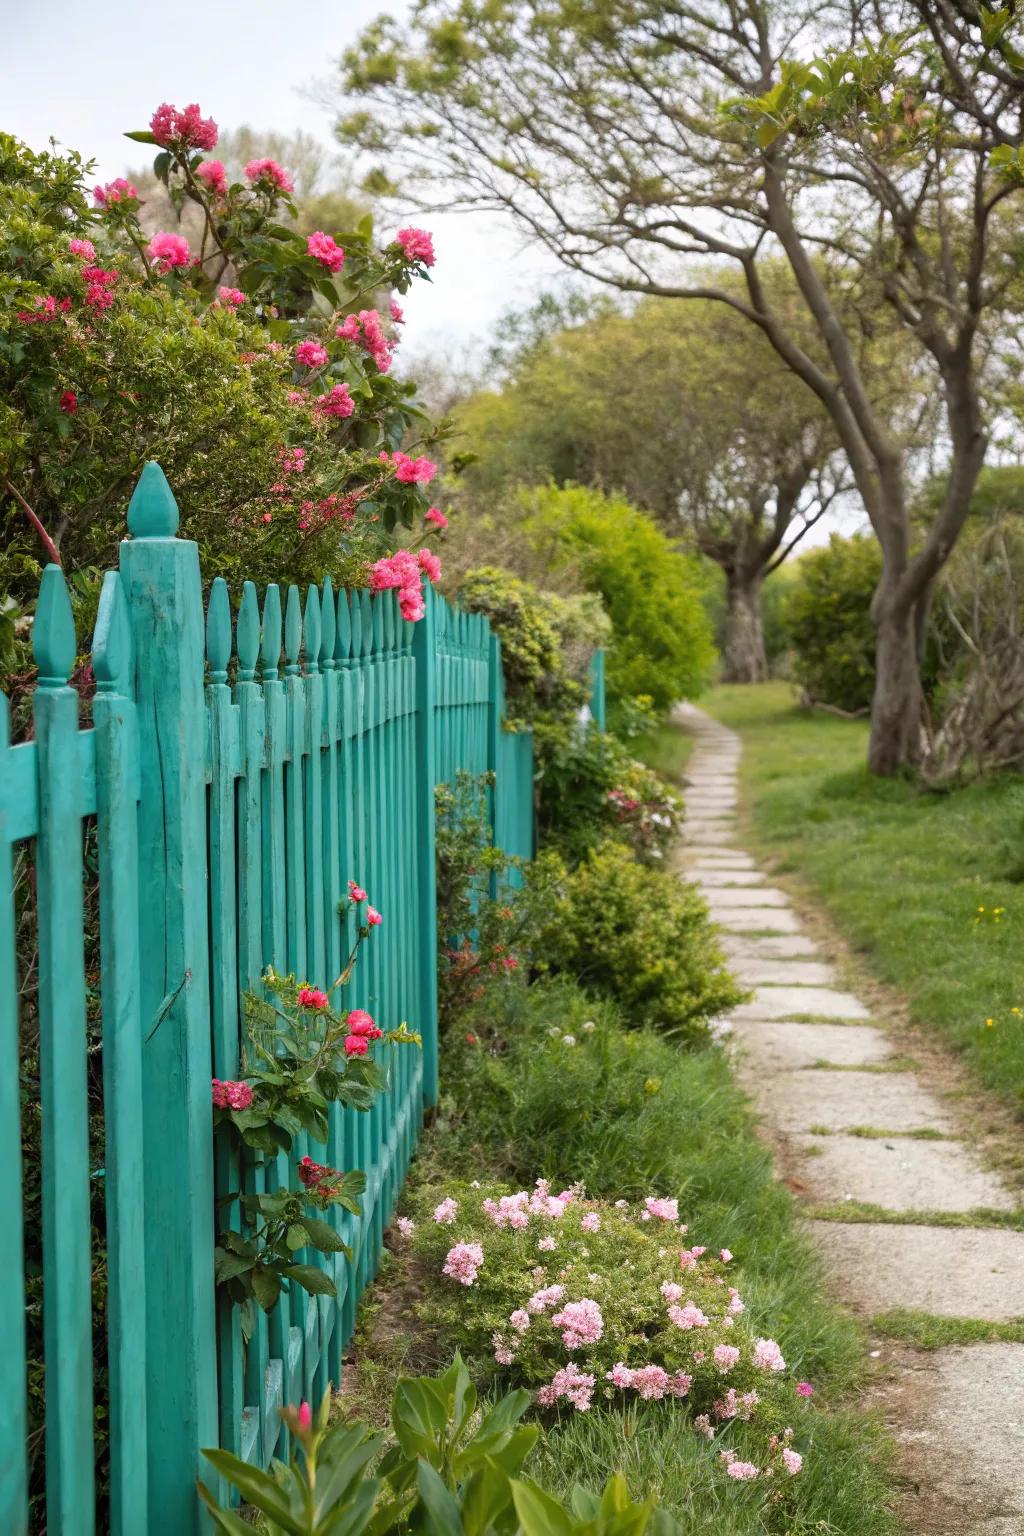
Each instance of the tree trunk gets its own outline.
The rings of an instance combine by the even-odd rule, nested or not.
[[[727,606],[724,637],[722,679],[727,682],[754,683],[766,680],[768,672],[763,633],[761,607],[761,590],[762,572],[753,574],[729,572],[727,576]]]
[[[916,766],[921,758],[923,747],[923,694],[915,610],[901,605],[883,605],[877,617],[876,678],[872,704],[868,762],[869,772],[882,776],[892,776],[904,768]]]

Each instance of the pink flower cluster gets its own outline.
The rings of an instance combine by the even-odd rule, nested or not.
[[[339,383],[331,388],[329,392],[318,397],[314,404],[315,413],[322,418],[331,417],[342,419],[350,417],[356,408],[346,383]]]
[[[778,1344],[774,1340],[760,1338],[756,1340],[753,1357],[753,1363],[756,1368],[775,1373],[785,1371],[785,1362]]]
[[[201,181],[205,183],[210,193],[215,197],[222,197],[226,196],[228,189],[227,173],[223,163],[217,160],[209,160],[201,163],[196,170],[196,174]]]
[[[439,531],[447,528],[449,524],[448,518],[436,507],[430,507],[424,517],[424,521],[438,527]]]
[[[249,161],[244,168],[244,173],[250,184],[263,190],[274,190],[291,194],[294,185],[292,179],[277,162],[270,158],[259,158]]]
[[[428,483],[436,476],[437,464],[425,457],[412,458],[400,450],[390,454],[383,452],[379,455],[380,462],[393,464],[396,478],[400,483]]]
[[[713,1359],[718,1368],[720,1373],[724,1375],[729,1373],[740,1360],[740,1350],[736,1347],[728,1345],[717,1345],[713,1352]]]
[[[69,240],[69,253],[83,257],[89,261],[93,261],[96,255],[95,246],[91,240],[77,238]]]
[[[740,1396],[734,1388],[729,1388],[724,1398],[716,1400],[713,1406],[715,1417],[721,1421],[735,1418],[745,1422],[750,1420],[760,1400],[760,1396],[755,1389]]]
[[[552,1284],[537,1291],[528,1299],[526,1309],[529,1314],[538,1315],[560,1302],[564,1294],[564,1287],[559,1284]]]
[[[456,1280],[464,1286],[472,1286],[484,1261],[483,1249],[479,1243],[459,1243],[452,1247],[447,1254],[443,1270],[445,1275]]]
[[[508,1228],[518,1230],[526,1228],[529,1224],[529,1213],[528,1208],[529,1196],[527,1192],[521,1191],[511,1195],[502,1195],[497,1202],[486,1198],[482,1203],[482,1209],[498,1229]]]
[[[589,1297],[576,1302],[569,1302],[559,1312],[552,1315],[552,1324],[561,1330],[563,1344],[570,1351],[598,1342],[604,1332],[604,1324],[600,1306]]]
[[[447,1197],[436,1206],[433,1213],[434,1223],[447,1226],[453,1224],[456,1217],[458,1208],[457,1201],[451,1197]]]
[[[96,204],[101,207],[107,207],[129,201],[137,201],[139,196],[137,188],[123,177],[118,177],[104,185],[97,185],[93,190],[93,197]]]
[[[346,1022],[351,1037],[365,1041],[374,1041],[383,1037],[383,1032],[376,1024],[372,1016],[364,1009],[354,1009],[349,1011]],[[346,1049],[348,1049],[349,1040],[346,1040]]]
[[[299,988],[297,995],[298,1006],[316,1011],[325,1011],[328,1007],[328,996],[323,990],[307,986]]]
[[[297,363],[310,368],[314,368],[324,365],[328,360],[328,353],[326,348],[319,342],[313,339],[308,339],[299,343],[295,349],[295,359]]]
[[[217,143],[218,133],[217,125],[212,118],[203,119],[198,103],[193,103],[180,110],[164,102],[157,108],[150,119],[150,129],[157,143],[163,147],[195,148],[204,151],[212,150]]]
[[[251,1107],[253,1100],[253,1091],[251,1086],[245,1082],[230,1080],[224,1081],[212,1078],[212,1098],[214,1107],[238,1110],[244,1110]]]
[[[421,573],[426,573],[432,582],[440,578],[440,562],[426,550],[421,550],[418,557],[408,550],[400,549],[390,556],[377,561],[370,571],[370,587],[374,592],[397,589],[400,612],[405,620],[414,622],[422,618],[425,611],[421,582]]]
[[[436,260],[431,233],[415,227],[406,227],[398,231],[394,242],[399,245],[408,261],[417,261],[428,267],[433,266]]]
[[[389,311],[391,319],[396,325],[400,325],[404,324],[404,314],[400,306],[393,297],[389,303]]]
[[[620,1361],[610,1372],[606,1373],[606,1379],[619,1388],[636,1390],[642,1400],[660,1400],[667,1396],[685,1397],[692,1386],[692,1377],[681,1370],[672,1376],[661,1367],[653,1364],[637,1368],[630,1368]]]
[[[344,250],[338,246],[334,239],[323,231],[316,231],[307,237],[307,253],[333,274],[339,272],[344,262],[345,256]]]
[[[119,274],[113,270],[105,270],[93,264],[82,268],[82,276],[86,284],[85,305],[95,311],[102,311],[110,308],[114,301],[113,288],[119,280]]]
[[[32,311],[18,311],[18,321],[24,325],[45,324],[55,320],[59,314],[66,314],[71,308],[71,298],[58,299],[52,295],[35,297]]]
[[[538,1390],[535,1401],[542,1406],[550,1406],[560,1399],[565,1398],[579,1411],[584,1412],[589,1409],[596,1384],[596,1376],[581,1371],[571,1362],[556,1373],[551,1382]]]
[[[218,287],[218,300],[221,305],[228,308],[235,309],[247,302],[247,296],[239,289],[224,285]]]
[[[349,899],[353,902],[358,904],[367,900],[367,892],[353,881],[349,879],[348,883]]]
[[[185,237],[171,232],[157,231],[151,239],[148,248],[148,254],[162,272],[189,265],[192,259],[192,255],[188,241]]]
[[[380,313],[375,309],[361,310],[358,315],[349,315],[336,329],[335,336],[359,345],[369,353],[381,374],[388,372],[392,362],[393,344],[384,333]]]
[[[678,1201],[674,1199],[648,1197],[644,1203],[646,1214],[642,1213],[641,1219],[649,1219],[654,1218],[675,1223],[679,1221]]]
[[[709,1319],[701,1309],[692,1302],[688,1302],[682,1307],[676,1304],[670,1305],[668,1309],[668,1318],[674,1325],[682,1330],[687,1331],[697,1328],[704,1328],[709,1326]]]

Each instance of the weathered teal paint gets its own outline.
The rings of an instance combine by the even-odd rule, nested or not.
[[[590,708],[593,719],[598,728],[603,731],[606,729],[606,693],[605,670],[605,651],[599,648],[593,653],[590,669]]]
[[[220,1443],[262,1465],[289,1449],[277,1409],[338,1380],[342,1357],[417,1141],[424,1106],[438,1101],[434,787],[460,770],[496,772],[492,811],[499,840],[526,857],[532,849],[531,737],[505,731],[498,646],[484,617],[461,613],[428,590],[424,621],[402,621],[394,593],[299,591],[268,586],[262,606],[251,582],[234,596],[215,580],[204,615],[197,546],[177,537],[178,508],[158,465],[147,465],[132,500],[120,572],[106,575],[93,645],[94,730],[78,729],[78,694],[68,685],[76,644],[62,572],[46,571],[36,621],[36,741],[9,748],[6,703],[0,696],[0,1173],[8,1188],[21,1179],[17,1111],[17,986],[12,885],[15,849],[34,859],[38,881],[45,1208],[44,1234],[49,1529],[91,1536],[93,1523],[92,1353],[82,854],[83,820],[97,817],[109,1304],[111,1528],[115,1535],[188,1536],[205,1529],[193,1492],[202,1447]],[[268,963],[326,988],[336,982],[362,917],[347,904],[348,880],[364,885],[385,919],[364,948],[343,1005],[367,1007],[386,1028],[405,1020],[423,1035],[423,1051],[388,1048],[386,1090],[368,1115],[332,1106],[327,1148],[299,1137],[291,1157],[214,1155],[209,1078],[237,1075],[245,1036],[240,994],[258,989]],[[214,1196],[295,1184],[295,1162],[304,1152],[338,1166],[364,1168],[368,1182],[360,1216],[330,1215],[355,1256],[302,1254],[332,1273],[337,1301],[295,1291],[255,1324],[243,1349],[238,1311],[217,1305],[212,1271],[215,1228],[238,1214]],[[26,1533],[25,1376],[21,1263],[5,1264],[0,1353],[0,1503],[4,1536]],[[6,1232],[17,1253],[18,1225],[12,1217]]]

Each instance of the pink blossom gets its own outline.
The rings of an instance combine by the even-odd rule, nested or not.
[[[452,1197],[447,1197],[434,1208],[433,1217],[437,1224],[447,1226],[453,1224],[456,1218],[458,1208],[457,1201]]]
[[[621,1389],[627,1389],[633,1385],[633,1371],[622,1362],[618,1362],[611,1371],[606,1373],[606,1379]]]
[[[119,273],[114,270],[105,270],[95,264],[82,267],[82,276],[86,283],[85,304],[94,311],[102,311],[110,308],[114,302],[112,290],[119,280]]]
[[[224,1081],[214,1078],[212,1082],[212,1099],[215,1107],[242,1110],[250,1108],[253,1101],[253,1091],[251,1086],[245,1082],[229,1080]]]
[[[526,1208],[529,1196],[524,1191],[510,1196],[503,1196],[497,1201],[486,1199],[482,1202],[482,1209],[497,1228],[504,1229],[523,1230],[529,1225],[529,1214]]]
[[[431,582],[435,583],[441,579],[442,570],[440,559],[427,548],[422,548],[418,554],[418,563],[420,568]]]
[[[413,588],[418,592],[420,585],[420,569],[417,561],[410,551],[401,548],[390,556],[377,561],[372,567],[369,586],[374,592],[398,588]]]
[[[301,405],[305,404],[308,397],[308,392],[303,389],[292,389],[287,392],[287,402],[293,406]]]
[[[393,344],[384,334],[381,316],[376,309],[360,311],[358,315],[350,315],[336,329],[336,337],[358,344],[371,355],[379,371],[384,374],[390,369],[393,353]]]
[[[434,478],[437,470],[437,464],[424,457],[412,458],[399,450],[389,456],[385,453],[380,456],[386,462],[389,458],[394,467],[396,478],[400,483],[427,483]]]
[[[559,1284],[554,1284],[538,1290],[527,1300],[527,1311],[534,1316],[541,1313],[559,1302],[564,1294],[564,1287]]]
[[[319,989],[305,986],[297,991],[297,1001],[299,1006],[318,1011],[326,1010],[328,1006],[328,998],[326,993]]]
[[[381,913],[371,906],[367,904],[366,915],[366,924],[371,927],[382,925],[383,919]]]
[[[537,1246],[538,1250],[547,1252],[554,1251],[557,1245],[555,1237],[548,1235],[538,1241]]]
[[[351,1034],[364,1037],[370,1040],[382,1038],[383,1032],[376,1024],[373,1018],[367,1011],[360,1009],[349,1010],[346,1021],[347,1028]]]
[[[354,881],[349,880],[348,884],[349,896],[350,900],[355,903],[361,903],[367,900],[367,892],[359,886]]]
[[[702,1310],[693,1303],[688,1303],[684,1306],[673,1305],[668,1308],[668,1315],[671,1322],[680,1329],[687,1330],[709,1326],[709,1320]]]
[[[574,1197],[572,1191],[564,1191],[559,1195],[551,1195],[549,1181],[545,1179],[538,1179],[533,1193],[530,1198],[530,1209],[533,1214],[541,1215],[554,1219],[560,1218]]]
[[[406,1239],[412,1236],[415,1229],[415,1222],[409,1218],[402,1216],[397,1219],[396,1225],[401,1236]]]
[[[521,1308],[512,1312],[508,1320],[513,1329],[518,1333],[523,1334],[530,1328],[530,1317],[527,1311]]]
[[[727,1467],[727,1476],[739,1481],[748,1481],[756,1479],[759,1474],[758,1469],[753,1463],[732,1460]]]
[[[123,201],[137,201],[139,195],[136,187],[124,178],[119,177],[104,185],[97,185],[93,190],[93,198],[97,205],[102,207],[119,204]]]
[[[671,1282],[666,1281],[661,1284],[660,1291],[662,1296],[666,1302],[671,1303],[677,1302],[683,1295],[682,1287]]]
[[[298,344],[295,350],[295,359],[297,363],[312,368],[318,367],[328,362],[328,354],[326,348],[320,343],[312,339],[307,339]]]
[[[810,1383],[804,1382],[799,1382],[795,1388],[797,1395],[805,1398],[809,1398],[814,1395],[814,1388]]]
[[[424,517],[424,521],[433,524],[440,530],[446,529],[449,525],[449,519],[436,507],[430,507]]]
[[[355,403],[345,382],[336,385],[327,393],[318,397],[314,403],[314,409],[320,417],[330,416],[338,418],[346,418],[351,416],[355,409]]]
[[[308,1401],[303,1401],[298,1408],[296,1417],[298,1426],[300,1430],[306,1431],[310,1429],[312,1422],[312,1414],[311,1407]]]
[[[244,173],[250,184],[256,186],[261,184],[265,187],[289,193],[293,190],[293,180],[277,162],[269,158],[260,158],[249,161],[244,168]]]
[[[69,253],[83,257],[89,261],[93,261],[96,255],[95,246],[90,240],[76,238],[69,241]]]
[[[297,446],[295,447],[282,449],[280,461],[282,472],[286,474],[300,474],[304,472],[306,465],[305,461],[306,451],[303,447]]]
[[[158,231],[151,239],[148,248],[148,254],[158,265],[160,270],[165,272],[172,268],[187,266],[193,257],[187,239],[183,236],[164,231]]]
[[[668,1199],[649,1197],[644,1202],[646,1210],[651,1217],[670,1222],[677,1222],[679,1218],[677,1199]]]
[[[716,1346],[713,1352],[713,1358],[721,1374],[728,1374],[740,1360],[740,1349],[725,1344]]]
[[[570,1302],[552,1317],[552,1324],[562,1330],[562,1341],[567,1349],[574,1350],[599,1341],[603,1333],[603,1317],[599,1305],[591,1299],[585,1298],[577,1302]]]
[[[222,197],[226,195],[228,190],[228,183],[226,171],[223,163],[217,160],[208,160],[201,163],[196,169],[196,174],[206,185],[211,194],[215,197]]]
[[[585,1412],[589,1409],[596,1379],[594,1375],[581,1372],[572,1362],[557,1372],[550,1384],[537,1391],[537,1402],[542,1406],[549,1406],[561,1398],[567,1399],[580,1411]]]
[[[234,309],[247,302],[247,296],[239,289],[223,285],[218,288],[218,299],[221,305]]]
[[[344,1041],[344,1049],[347,1056],[363,1056],[367,1054],[369,1041],[365,1036],[357,1035],[348,1035]]]
[[[66,312],[70,309],[70,299],[58,301],[54,295],[36,296],[33,302],[33,307],[31,311],[18,311],[18,320],[23,324],[46,324],[56,319],[59,313]]]
[[[721,1259],[723,1263],[727,1264],[732,1260],[733,1256],[732,1252],[726,1248],[722,1248],[720,1252]]]
[[[745,1310],[745,1305],[742,1301],[738,1292],[734,1287],[729,1287],[730,1300],[727,1311],[734,1316],[742,1314]]]
[[[205,152],[213,149],[217,142],[218,132],[217,125],[212,118],[202,119],[200,105],[193,103],[180,110],[165,103],[157,108],[150,121],[150,128],[158,144],[165,148],[173,144],[185,148],[196,148]]]
[[[308,235],[307,244],[307,253],[334,274],[341,270],[345,258],[344,250],[336,244],[333,238],[321,230]]]
[[[484,1261],[482,1245],[478,1243],[459,1243],[452,1247],[446,1256],[443,1273],[447,1276],[466,1286],[474,1285],[477,1274]]]
[[[404,313],[396,300],[392,298],[389,304],[389,311],[391,319],[396,325],[400,325],[404,323]]]
[[[585,1232],[595,1232],[600,1230],[601,1224],[600,1215],[596,1212],[587,1212],[583,1217],[581,1221],[581,1230]]]
[[[407,260],[411,262],[420,262],[429,268],[435,264],[435,255],[431,233],[413,226],[398,230],[394,242],[400,246]]]
[[[782,1450],[782,1461],[787,1472],[791,1477],[800,1472],[803,1462],[803,1457],[798,1453],[787,1447]]]
[[[756,1340],[753,1356],[753,1363],[756,1368],[778,1373],[785,1369],[785,1362],[778,1344],[774,1340],[760,1338]]]
[[[495,1362],[504,1366],[514,1364],[515,1354],[500,1334],[496,1332],[492,1336],[492,1344]]]

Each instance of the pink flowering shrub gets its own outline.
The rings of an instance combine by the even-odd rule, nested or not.
[[[640,1202],[590,1200],[581,1186],[559,1190],[540,1179],[531,1189],[461,1186],[438,1197],[425,1190],[420,1220],[407,1226],[403,1239],[414,1251],[424,1299],[418,1311],[425,1322],[452,1343],[486,1361],[503,1386],[530,1387],[540,1408],[562,1406],[581,1413],[619,1401],[671,1401],[692,1420],[695,1432],[726,1447],[721,1473],[736,1481],[796,1475],[802,1462],[792,1436],[803,1408],[776,1341],[760,1336],[722,1253],[693,1242],[674,1199],[655,1192]],[[743,1458],[732,1446],[736,1426],[743,1426]]]

